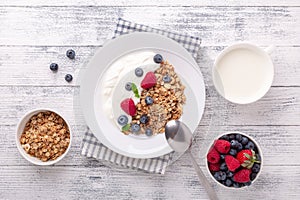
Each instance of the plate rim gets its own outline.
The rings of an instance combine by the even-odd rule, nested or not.
[[[204,113],[206,96],[205,85],[204,79],[201,71],[198,64],[193,57],[182,45],[175,41],[171,39],[156,33],[137,32],[133,33],[122,35],[114,39],[108,41],[102,46],[104,47],[99,48],[87,63],[86,68],[80,83],[80,108],[83,114],[86,123],[92,132],[102,132],[101,128],[98,124],[94,112],[95,108],[93,102],[92,104],[93,110],[92,114],[87,111],[85,104],[86,101],[83,94],[85,94],[84,89],[88,89],[85,79],[91,79],[87,76],[88,70],[92,68],[92,62],[99,53],[106,49],[104,48],[112,43],[121,41],[125,39],[137,36],[140,37],[157,37],[168,42],[173,43],[173,45],[177,47],[177,51],[171,51],[163,47],[147,47],[140,45],[137,48],[129,47],[124,51],[119,54],[125,55],[129,52],[133,52],[139,49],[153,48],[160,49],[171,52],[177,56],[181,50],[182,54],[184,51],[184,55],[180,55],[180,57],[190,64],[198,72],[202,79],[200,85],[201,83],[204,89],[203,92],[204,95],[203,98],[204,101],[202,113],[197,124],[199,125]],[[173,151],[169,146],[168,151],[163,151],[163,153],[159,153],[160,151],[154,153],[148,154],[142,155],[144,154],[134,154],[124,151],[118,149],[107,140],[102,133],[99,134],[94,134],[96,138],[108,148],[113,151],[124,156],[135,158],[151,158],[165,155]],[[110,65],[108,62],[106,66],[105,64],[101,69],[96,82],[98,82],[98,80],[105,72],[105,71]],[[95,84],[94,89],[92,93],[94,94],[97,87]],[[89,117],[88,115],[93,115],[93,117]],[[94,118],[93,121],[88,119]],[[114,57],[120,57],[119,55]],[[103,135],[103,137],[98,136]]]

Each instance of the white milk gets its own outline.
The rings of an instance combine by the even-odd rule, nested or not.
[[[230,101],[237,103],[249,103],[254,101],[262,97],[266,93],[269,88],[273,78],[273,66],[271,61],[267,55],[262,51],[255,48],[250,48],[238,47],[230,50],[222,56],[217,61],[215,65],[214,74],[214,80],[218,85],[217,89],[220,94]]]

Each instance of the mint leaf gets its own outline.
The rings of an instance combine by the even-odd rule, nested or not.
[[[137,87],[133,82],[131,86],[132,88],[133,93],[134,91],[135,97],[140,98],[139,93]]]
[[[127,124],[122,127],[122,131],[128,131],[130,128],[130,124]]]

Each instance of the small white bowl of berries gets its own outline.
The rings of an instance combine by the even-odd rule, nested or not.
[[[242,188],[251,185],[257,179],[261,172],[263,163],[262,152],[258,144],[254,140],[254,139],[244,133],[234,131],[236,132],[228,132],[221,135],[216,139],[210,147],[206,155],[207,162],[207,167],[213,179],[219,184],[227,188]]]

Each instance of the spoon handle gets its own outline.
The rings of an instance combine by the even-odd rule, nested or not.
[[[195,168],[195,172],[196,171],[199,178],[200,182],[205,189],[208,195],[211,200],[218,200],[218,198],[212,186],[211,186],[203,172],[198,165],[192,154],[190,150],[189,149],[188,154],[189,154],[192,161],[193,167]]]

